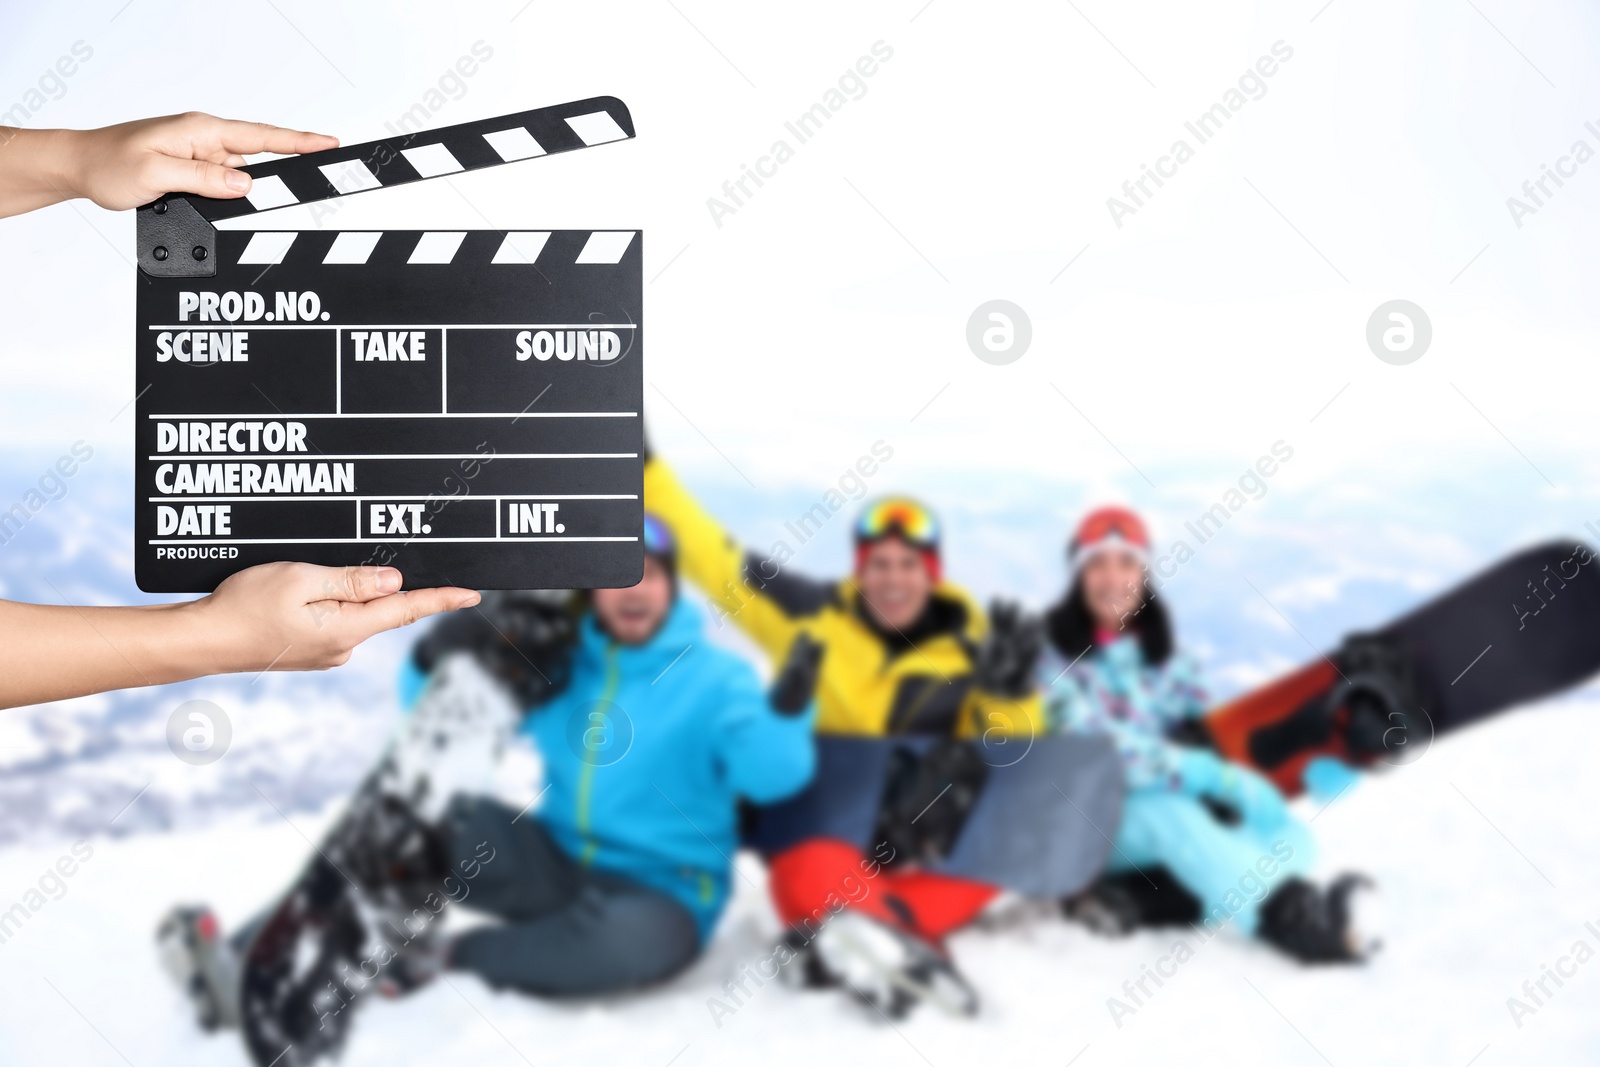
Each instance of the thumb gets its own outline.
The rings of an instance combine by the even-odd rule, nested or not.
[[[393,567],[371,566],[347,566],[343,568],[319,568],[323,579],[322,588],[328,599],[340,600],[355,603],[367,602],[398,592],[402,584],[402,574]]]
[[[374,599],[348,609],[352,624],[361,634],[360,641],[377,633],[409,625],[422,619],[439,613],[477,605],[481,598],[477,591],[453,587],[436,587],[396,593]]]
[[[197,159],[187,159],[157,154],[149,165],[148,181],[163,192],[191,193],[212,198],[233,199],[247,195],[253,183],[249,175],[240,170]]]

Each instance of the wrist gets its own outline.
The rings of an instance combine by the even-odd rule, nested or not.
[[[185,677],[214,674],[236,673],[260,668],[253,660],[253,651],[234,621],[218,609],[214,595],[171,605],[164,635],[165,653],[173,665],[182,671]]]
[[[58,202],[84,196],[81,179],[80,150],[81,131],[62,129],[31,131],[29,150],[40,162],[39,172],[47,185],[47,190]]]

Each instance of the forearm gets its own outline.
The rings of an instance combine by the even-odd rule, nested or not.
[[[675,473],[660,458],[653,458],[645,466],[644,487],[644,506],[668,525],[677,544],[679,568],[711,599],[723,602],[729,610],[736,610],[749,595],[743,576],[743,550],[731,536],[699,503],[680,482]]]
[[[730,619],[773,657],[785,653],[794,634],[794,623],[777,603],[747,581],[744,549],[696,500],[661,459],[655,458],[646,463],[644,481],[645,508],[668,525],[677,544],[679,570],[707,596],[719,620]]]
[[[206,675],[269,670],[321,670],[343,665],[357,645],[378,632],[405,626],[439,612],[477,605],[480,596],[471,590],[446,587],[401,591],[401,572],[387,567],[322,567],[292,562],[252,566],[225,579],[212,594],[192,602],[140,607],[39,606],[0,600],[0,708],[50,701],[100,691],[174,682]]]
[[[0,602],[0,708],[29,705],[111,690],[169,683],[203,675],[249,669],[249,657],[229,645],[227,629],[205,618],[205,608],[193,603],[134,607],[80,607]]]
[[[19,214],[66,200],[78,195],[71,180],[72,130],[35,130],[0,127],[0,217]]]

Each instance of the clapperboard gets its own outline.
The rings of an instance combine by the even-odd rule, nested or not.
[[[216,230],[217,220],[632,138],[633,122],[623,102],[604,97],[248,166],[254,184],[248,199],[220,200],[173,194],[138,211],[136,577],[149,592],[204,592],[243,567],[276,560],[397,566],[408,588],[442,584],[479,588],[577,588],[633,584],[642,572],[642,234],[634,230],[304,231]]]

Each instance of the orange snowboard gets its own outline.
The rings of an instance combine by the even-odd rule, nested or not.
[[[1271,684],[1214,709],[1203,719],[1220,754],[1232,761],[1254,766],[1275,783],[1286,796],[1293,797],[1304,791],[1302,772],[1307,762],[1318,756],[1349,758],[1340,731],[1336,729],[1326,746],[1304,751],[1270,769],[1258,766],[1250,753],[1250,737],[1259,728],[1273,725],[1289,717],[1311,700],[1328,692],[1340,676],[1328,660],[1319,660],[1290,674]]]

